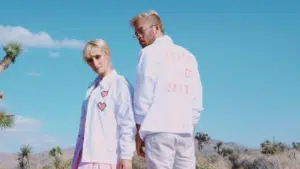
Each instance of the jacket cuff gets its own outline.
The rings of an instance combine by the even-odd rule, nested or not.
[[[125,154],[123,155],[121,155],[120,158],[122,160],[132,160],[133,159],[133,155]]]
[[[200,113],[198,112],[194,112],[193,120],[193,124],[196,125],[197,125],[200,119]]]
[[[140,115],[135,114],[134,116],[136,124],[140,124],[138,125],[142,124],[145,117],[146,116]]]

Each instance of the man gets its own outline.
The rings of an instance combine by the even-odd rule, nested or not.
[[[147,168],[152,169],[195,169],[195,159],[194,138],[193,134],[200,117],[200,111],[202,111],[202,87],[196,59],[189,51],[182,47],[173,43],[172,39],[167,35],[164,34],[164,26],[157,12],[152,11],[139,14],[132,18],[130,22],[135,31],[135,36],[142,48],[139,55],[139,61],[137,67],[136,84],[134,94],[133,103],[138,132],[136,137],[137,151],[138,155],[146,158]],[[141,149],[145,144],[145,152]]]

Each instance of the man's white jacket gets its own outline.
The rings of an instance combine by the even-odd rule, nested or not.
[[[139,59],[137,67],[136,82],[134,92],[133,106],[135,115],[135,120],[137,124],[141,124],[140,132],[139,132],[142,139],[148,134],[157,132],[182,133],[193,134],[193,128],[198,122],[200,117],[200,113],[203,109],[202,102],[202,86],[197,61],[193,54],[186,49],[173,43],[172,39],[169,36],[165,35],[157,39],[156,39],[154,43],[142,49],[139,55]]]

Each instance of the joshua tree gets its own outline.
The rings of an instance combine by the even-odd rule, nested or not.
[[[5,44],[4,48],[3,48],[6,53],[6,55],[0,63],[0,73],[4,71],[4,70],[8,68],[11,63],[15,63],[15,60],[20,53],[22,52],[22,48],[21,44],[17,43],[10,43],[6,45]]]
[[[280,150],[282,149],[280,145],[280,143],[274,142],[272,142],[268,140],[264,141],[266,142],[261,143],[261,153],[266,154],[276,154],[282,151]]]
[[[209,134],[198,132],[195,137],[195,138],[198,142],[198,150],[201,150],[203,147],[203,145],[209,143],[209,142],[211,138],[207,135]]]
[[[217,152],[219,155],[221,153],[220,150],[223,144],[223,142],[222,141],[218,141],[216,144],[216,146],[214,148]]]
[[[53,157],[54,158],[53,160],[53,164],[56,169],[57,169],[61,168],[63,164],[62,163],[62,159],[61,157],[63,153],[62,152],[61,148],[59,147],[54,147],[56,148],[52,148],[49,152],[49,156]]]
[[[32,147],[29,145],[24,145],[20,148],[20,152],[18,154],[18,159],[17,157],[19,164],[19,168],[22,169],[29,169],[30,167],[29,163],[30,161],[30,156],[32,152]]]
[[[6,53],[6,55],[0,63],[0,73],[2,72],[9,67],[10,64],[15,62],[16,57],[21,53],[22,49],[21,45],[18,43],[10,43],[6,45],[3,48]],[[7,115],[6,113],[2,112],[0,112],[0,127],[1,129],[5,128],[9,128],[13,126],[14,122],[13,116],[11,115]],[[3,99],[4,95],[1,91],[0,94],[0,99]]]
[[[9,115],[6,113],[0,110],[0,129],[2,129],[11,128],[14,124],[14,120],[13,115]],[[3,99],[4,95],[4,94],[0,92],[0,102]]]
[[[225,157],[226,156],[232,155],[234,153],[233,149],[229,148],[222,148],[222,150],[218,153],[221,155]]]
[[[292,142],[292,145],[293,149],[298,150],[300,151],[300,142]]]
[[[2,129],[11,128],[14,124],[14,120],[13,115],[9,115],[3,112],[0,112],[0,128]]]

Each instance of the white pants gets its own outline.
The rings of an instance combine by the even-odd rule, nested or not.
[[[78,169],[117,169],[117,166],[116,165],[108,164],[92,163],[82,163],[82,161],[79,165]]]
[[[193,136],[180,134],[164,133],[157,133],[151,134],[146,136],[145,141],[145,146],[146,164],[148,169],[195,169],[196,167],[194,140]]]

